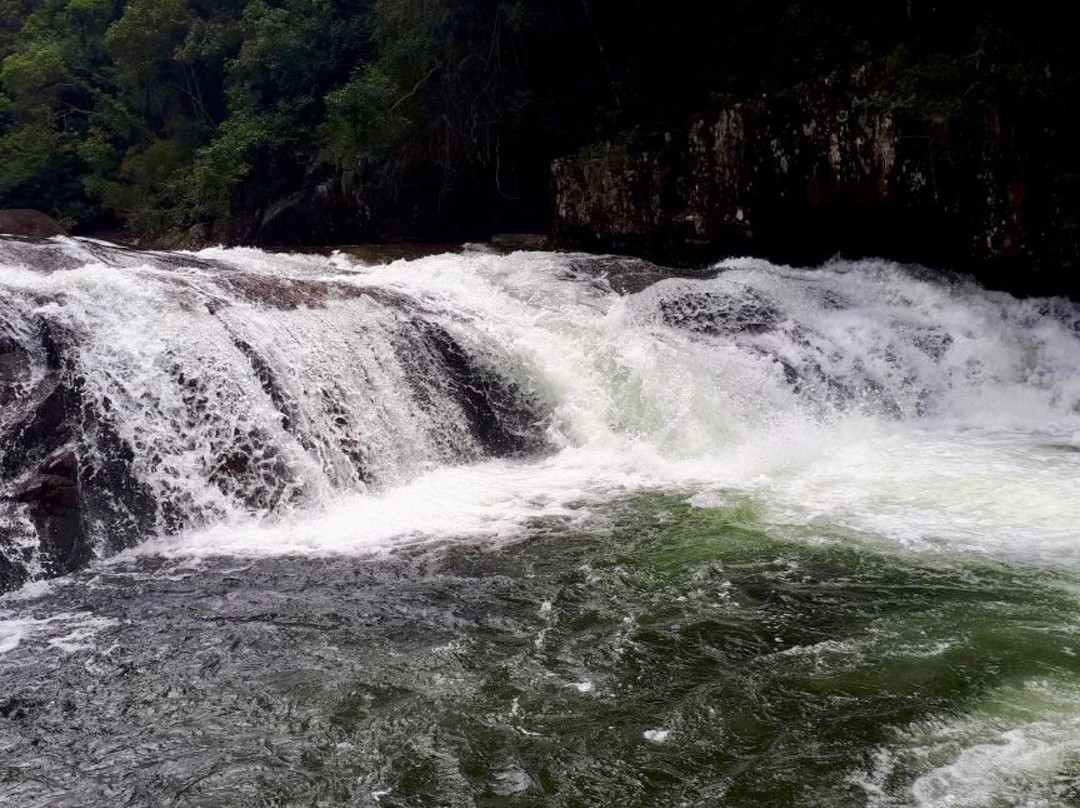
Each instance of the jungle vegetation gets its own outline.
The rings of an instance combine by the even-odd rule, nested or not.
[[[882,102],[918,115],[980,114],[991,105],[1038,101],[1048,109],[1068,107],[1079,97],[1074,39],[1078,30],[1073,7],[991,1],[977,6],[915,0],[792,2],[709,0],[0,0],[0,207],[32,207],[46,211],[78,231],[117,227],[149,240],[256,209],[305,183],[374,159],[391,183],[397,166],[423,165],[438,173],[443,189],[468,182],[519,206],[540,225],[545,214],[550,160],[605,137],[682,125],[710,105],[749,97],[859,64],[878,63],[884,75]]]

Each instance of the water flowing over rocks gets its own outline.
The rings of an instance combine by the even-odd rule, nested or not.
[[[731,260],[704,270],[672,270],[639,258],[525,251],[502,255],[483,247],[389,263],[350,256],[270,253],[252,249],[213,249],[196,254],[139,251],[90,240],[59,238],[42,242],[0,239],[0,587],[63,574],[143,542],[225,544],[259,552],[286,545],[303,554],[326,548],[373,546],[418,536],[514,533],[521,520],[564,516],[587,492],[703,478],[728,486],[790,476],[789,466],[845,445],[859,458],[878,443],[863,433],[939,425],[1037,432],[1056,469],[1080,433],[1076,363],[1080,310],[1063,298],[1021,300],[927,270],[879,261],[833,262],[817,269],[796,269],[754,259]],[[1009,479],[1016,496],[1069,500],[1068,477],[1027,490],[1035,476]],[[989,500],[965,494],[961,521],[986,540],[982,512],[997,507],[998,487]],[[871,481],[894,461],[872,455],[854,464]],[[1027,526],[1006,522],[1009,540]],[[888,520],[888,510],[875,506],[866,513]]]
[[[198,526],[235,512],[266,516],[320,500],[330,492],[375,489],[430,465],[536,453],[545,447],[543,406],[533,394],[500,371],[498,350],[460,321],[404,294],[310,271],[298,257],[292,273],[189,255],[134,251],[101,242],[0,240],[5,286],[0,319],[0,591],[14,588],[30,578],[63,575],[153,535]]]
[[[701,805],[861,805],[878,796],[897,806],[975,793],[979,805],[1064,805],[1072,795],[1080,744],[1075,638],[1080,627],[1080,305],[1062,298],[1024,299],[886,260],[836,261],[808,270],[745,258],[676,273],[639,258],[470,248],[391,263],[233,248],[170,255],[63,237],[45,243],[0,239],[0,587],[18,590],[0,594],[0,804],[26,806],[475,805],[506,797],[538,804]]]
[[[1065,186],[1048,164],[1054,134],[1015,111],[988,109],[981,120],[925,119],[893,112],[878,94],[873,71],[864,69],[751,101],[725,106],[696,118],[685,131],[670,131],[658,142],[604,142],[553,164],[554,230],[561,245],[658,256],[667,262],[696,263],[726,255],[754,253],[793,263],[817,263],[840,251],[849,256],[881,255],[895,259],[973,268],[984,282],[1028,293],[1077,292],[1074,269],[1080,260],[1080,245],[1066,220]]]

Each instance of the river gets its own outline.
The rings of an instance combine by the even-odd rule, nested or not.
[[[495,254],[482,248],[380,264],[348,255],[285,255],[235,248],[174,255],[117,250],[94,241],[0,243],[0,328],[28,358],[23,391],[41,381],[53,350],[80,403],[68,418],[88,503],[81,520],[96,561],[56,578],[25,505],[4,500],[0,547],[25,583],[0,598],[0,805],[33,807],[156,806],[1078,806],[1080,796],[1080,307],[1063,299],[1017,299],[944,274],[882,261],[836,261],[808,270],[737,258],[699,272],[674,273],[634,259],[539,253]]]

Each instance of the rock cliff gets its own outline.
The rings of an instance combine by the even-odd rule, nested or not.
[[[653,141],[606,142],[554,163],[552,175],[555,232],[560,245],[642,254],[676,263],[690,263],[736,253],[755,253],[790,262],[819,262],[838,252],[853,256],[869,254],[973,270],[987,283],[1024,291],[1077,291],[1076,268],[1080,263],[1080,242],[1050,156],[1062,150],[1054,130],[992,106],[975,116],[933,118],[889,111],[870,70],[863,69],[844,77],[834,76],[784,93],[720,107],[695,119],[683,132],[669,132]]]

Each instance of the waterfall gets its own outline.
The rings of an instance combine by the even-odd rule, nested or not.
[[[492,523],[526,501],[522,514],[612,488],[653,484],[690,486],[706,501],[719,491],[763,487],[779,510],[815,506],[852,525],[878,530],[901,507],[910,532],[968,541],[996,518],[991,534],[1031,527],[1049,543],[1072,528],[1072,464],[1080,433],[1080,308],[1064,299],[1018,299],[916,268],[875,261],[835,262],[812,271],[737,259],[701,272],[675,273],[635,259],[523,252],[503,257],[480,249],[374,266],[349,258],[218,249],[195,254],[134,251],[95,241],[59,238],[47,242],[0,239],[0,473],[0,585],[63,572],[155,537],[245,522],[272,525],[355,498],[350,530],[363,532],[362,515],[376,500],[388,507],[474,508],[475,519]],[[965,504],[937,517],[942,473],[970,489]],[[1032,496],[1054,503],[1025,524],[1021,502]],[[482,505],[458,489],[462,474],[473,474],[466,490],[486,492]],[[469,522],[446,512],[446,530],[467,530]],[[949,437],[961,433],[976,436],[961,449]],[[531,499],[517,494],[532,484],[543,489]],[[438,495],[430,486],[440,478],[450,487]],[[1016,435],[1040,449],[1018,450]]]

